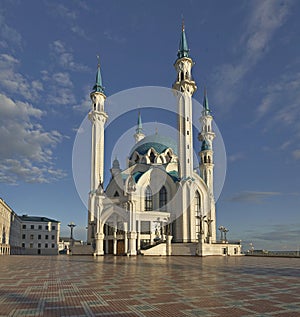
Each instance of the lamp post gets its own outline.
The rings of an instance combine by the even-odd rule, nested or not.
[[[222,243],[223,241],[223,234],[224,226],[219,226],[218,229],[220,232],[220,239]]]
[[[224,239],[226,244],[227,243],[227,239],[226,235],[229,230],[230,229],[224,228],[223,230],[224,234]]]
[[[73,230],[75,226],[76,228],[76,226],[72,221],[69,225],[68,223],[68,227],[70,227],[71,232],[70,236],[71,242],[72,247],[74,243],[73,234]]]

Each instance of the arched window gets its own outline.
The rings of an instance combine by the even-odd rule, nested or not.
[[[154,163],[155,159],[155,155],[153,151],[151,151],[150,156],[150,162],[153,163]]]
[[[194,201],[194,205],[196,221],[196,235],[198,239],[201,229],[202,231],[201,224],[200,214],[201,212],[201,197],[199,192],[197,190],[195,193]]]
[[[150,187],[148,185],[145,192],[145,211],[152,211],[153,209],[152,195],[152,191]]]
[[[166,186],[162,186],[162,187],[159,192],[159,208],[161,208],[167,204],[167,191],[165,187]]]

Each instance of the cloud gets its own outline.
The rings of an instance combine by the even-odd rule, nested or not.
[[[64,43],[58,39],[50,44],[50,53],[55,62],[56,62],[61,66],[67,70],[74,71],[87,71],[90,69],[86,66],[81,64],[74,61],[74,57],[72,51],[69,49],[67,49],[65,43]]]
[[[275,129],[284,132],[287,127],[289,130],[289,136],[291,133],[294,137],[284,141],[280,149],[284,151],[287,147],[291,147],[299,142],[300,138],[300,109],[299,105],[300,95],[300,72],[291,71],[284,74],[262,89],[266,92],[258,108],[257,116],[254,122],[255,123],[262,119],[264,120],[264,127],[265,131],[273,131]],[[297,159],[297,152],[291,156]]]
[[[51,74],[48,71],[44,70],[41,72],[42,76],[42,80],[47,87],[47,91],[45,93],[45,103],[53,105],[71,105],[76,103],[76,99],[73,88],[73,83],[70,76],[68,72],[59,72]]]
[[[1,145],[0,150],[0,182],[16,184],[20,181],[31,182],[50,182],[54,180],[59,179],[65,176],[65,172],[59,169],[53,168],[53,150],[57,144],[61,142],[63,137],[58,131],[54,131],[46,132],[38,122],[44,114],[40,109],[34,108],[31,104],[19,101],[15,101],[3,94],[0,94],[0,141]]]
[[[284,24],[288,16],[290,9],[290,3],[282,3],[270,0],[264,1],[254,1],[250,3],[249,17],[246,23],[246,28],[238,41],[238,46],[233,50],[237,56],[234,59],[236,63],[228,64],[224,64],[215,69],[212,74],[212,81],[215,82],[214,95],[217,104],[226,104],[226,109],[230,109],[230,107],[236,100],[240,92],[243,80],[250,70],[254,68],[259,61],[265,56],[269,49],[269,44],[276,31]],[[260,110],[263,114],[265,109],[269,107],[269,103],[266,99]]]
[[[7,54],[0,54],[0,87],[7,92],[20,95],[26,99],[32,101],[38,99],[41,91],[43,91],[43,86],[41,82],[36,80],[31,80],[27,78],[17,71],[17,67],[20,65],[20,61],[11,55]]]
[[[244,159],[244,157],[245,157],[243,153],[238,153],[234,154],[228,156],[228,161],[230,162],[234,162]]]
[[[22,38],[20,34],[14,29],[6,24],[4,16],[0,13],[0,47],[3,48],[16,48],[20,49],[21,47],[22,42]]]
[[[116,34],[115,34],[110,30],[105,30],[103,34],[104,34],[105,38],[109,40],[118,44],[121,44],[126,42],[126,38],[125,37],[121,37]]]
[[[85,3],[81,1],[74,2],[74,5],[72,5],[72,10],[61,3],[55,3],[55,4],[48,0],[47,4],[50,9],[49,11],[54,17],[59,18],[65,23],[74,34],[78,35],[83,38],[89,40],[89,36],[85,33],[84,29],[78,24],[78,18],[83,8],[83,10],[87,10],[87,7]],[[78,9],[76,8],[76,4],[80,8]]]
[[[261,203],[265,200],[272,197],[277,196],[282,194],[278,192],[267,192],[249,191],[245,191],[238,193],[227,200],[233,202],[238,202],[238,203],[242,202],[249,203]]]
[[[296,149],[298,150],[294,150],[292,153],[293,156],[295,160],[300,160],[300,149]]]

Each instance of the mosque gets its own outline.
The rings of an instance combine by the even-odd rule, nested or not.
[[[110,180],[106,188],[103,187],[104,177],[105,126],[108,116],[105,110],[106,97],[102,83],[101,73],[99,63],[96,76],[96,82],[90,95],[92,105],[88,116],[92,126],[91,145],[91,189],[89,193],[88,228],[88,242],[93,248],[94,255],[112,254],[117,255],[196,255],[200,256],[215,255],[241,255],[241,243],[230,243],[225,239],[217,241],[216,226],[216,212],[214,196],[214,161],[213,142],[216,135],[213,130],[213,120],[206,92],[204,94],[203,108],[200,119],[201,127],[198,137],[199,143],[199,162],[194,163],[193,151],[192,106],[192,97],[197,87],[192,75],[193,60],[190,56],[184,25],[181,34],[179,48],[174,66],[176,71],[176,78],[172,87],[177,101],[177,109],[178,137],[176,141],[157,133],[153,135],[146,136],[143,131],[141,114],[138,115],[138,121],[134,137],[136,142],[130,151],[126,170],[121,170],[119,161],[115,159],[110,170],[111,174]],[[193,168],[198,165],[198,172]]]

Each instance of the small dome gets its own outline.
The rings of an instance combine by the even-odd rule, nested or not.
[[[116,169],[120,169],[120,164],[117,158],[115,158],[112,165],[112,168]]]
[[[153,135],[151,135],[144,138],[134,146],[130,152],[129,158],[130,156],[130,159],[135,151],[142,155],[145,155],[150,148],[154,148],[156,152],[160,154],[164,152],[166,149],[171,148],[176,155],[177,155],[177,143],[171,138],[157,134]]]

